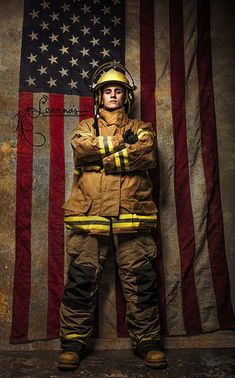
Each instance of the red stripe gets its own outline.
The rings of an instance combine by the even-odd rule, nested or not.
[[[81,121],[87,118],[93,117],[93,98],[91,97],[81,97],[80,99],[80,103],[79,108],[80,112],[79,117],[80,121]]]
[[[178,230],[178,236],[181,259],[182,289],[183,310],[184,324],[187,333],[198,333],[202,332],[199,308],[195,284],[193,267],[195,252],[195,240],[193,219],[190,190],[188,163],[186,125],[185,102],[185,78],[184,55],[183,18],[183,0],[170,0],[169,4],[170,30],[170,50],[171,56],[170,60],[171,68],[171,84],[172,108],[174,135],[175,155],[175,176],[174,183],[175,191],[176,211]]]
[[[31,277],[31,224],[32,202],[32,177],[33,155],[33,124],[28,109],[33,108],[33,94],[26,92],[22,92],[19,97],[18,136],[17,160],[16,181],[16,250],[13,295],[13,310],[11,336],[11,342],[18,342],[27,341],[28,337],[29,307],[30,301]]]
[[[154,20],[154,0],[146,1],[140,0],[140,58],[141,92],[141,117],[143,120],[151,122],[157,133],[156,122],[155,85],[156,85],[155,60]],[[158,257],[156,263],[156,267],[158,278],[158,282],[160,301],[160,315],[162,332],[167,333],[166,310],[165,285],[163,260],[162,253],[162,245],[160,231],[160,215],[158,218],[158,227],[153,235],[158,247]],[[151,178],[153,185],[153,195],[157,205],[159,202],[159,182],[160,172],[157,158],[157,166],[155,170],[151,172]]]
[[[212,276],[217,304],[218,317],[221,328],[228,328],[235,327],[235,321],[231,303],[229,277],[226,259],[225,250],[222,211],[220,193],[217,145],[215,113],[213,88],[212,71],[211,40],[210,31],[210,1],[198,0],[197,4],[198,12],[197,24],[198,32],[197,64],[198,70],[199,96],[200,108],[201,130],[202,157],[205,175],[208,205],[207,207],[208,213],[207,234]]]
[[[55,116],[50,116],[50,167],[49,190],[49,202],[48,225],[48,313],[47,334],[48,338],[58,337],[59,331],[59,310],[64,284],[64,225],[63,221],[64,213],[62,207],[65,197],[65,172],[64,149],[64,122],[63,117]],[[64,109],[64,96],[59,94],[51,94],[49,97],[49,103],[50,109],[55,108]]]

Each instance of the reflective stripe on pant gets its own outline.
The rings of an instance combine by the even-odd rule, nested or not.
[[[149,234],[141,233],[133,233],[131,234],[122,234],[114,235],[114,242],[116,249],[116,259],[119,266],[119,271],[125,297],[127,304],[127,324],[129,333],[134,347],[140,342],[147,340],[159,340],[159,334],[160,330],[159,321],[158,300],[156,282],[156,274],[150,261],[156,257],[156,246],[152,238]],[[71,259],[69,267],[68,278],[65,288],[61,306],[61,339],[63,348],[63,340],[74,342],[79,341],[85,344],[87,339],[91,334],[93,329],[94,314],[101,271],[109,248],[109,238],[104,236],[98,236],[82,234],[75,234],[69,238],[67,249]]]

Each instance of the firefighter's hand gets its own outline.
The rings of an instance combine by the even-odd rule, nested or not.
[[[130,127],[129,129],[127,129],[123,136],[124,142],[128,144],[135,144],[138,140],[138,138],[136,134],[134,134],[134,133],[131,129]]]

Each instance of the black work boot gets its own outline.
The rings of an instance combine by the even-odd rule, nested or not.
[[[156,369],[163,369],[167,367],[167,361],[165,353],[161,350],[160,343],[159,341],[145,341],[140,343],[135,347],[134,352],[139,357],[143,358],[145,365],[151,368]]]
[[[58,369],[67,371],[71,371],[79,367],[80,361],[80,356],[77,352],[73,351],[63,351],[60,355],[58,359]]]
[[[61,340],[61,344],[63,351],[59,356],[58,361],[58,369],[66,371],[71,371],[79,367],[80,363],[80,359],[84,356],[85,345],[79,342],[70,341],[66,340]]]

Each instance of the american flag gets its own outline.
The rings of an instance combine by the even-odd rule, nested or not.
[[[159,251],[155,266],[158,273],[162,332],[169,335],[198,334],[215,330],[234,328],[235,323],[230,295],[229,277],[226,258],[218,165],[217,143],[211,50],[210,1],[156,0],[113,0],[101,1],[97,0],[43,1],[25,1],[23,23],[18,121],[16,213],[16,256],[13,295],[13,307],[11,343],[56,338],[59,333],[59,309],[66,271],[66,263],[64,245],[65,236],[62,205],[70,190],[73,165],[69,137],[70,132],[79,121],[92,115],[92,95],[89,89],[93,72],[100,65],[108,61],[122,62],[134,76],[138,88],[132,115],[152,123],[157,133],[158,167],[151,175],[154,186],[154,194],[159,210],[159,223],[155,236]],[[101,338],[116,338],[127,337],[125,322],[125,305],[113,259],[110,255],[103,276],[99,296],[95,335]]]

